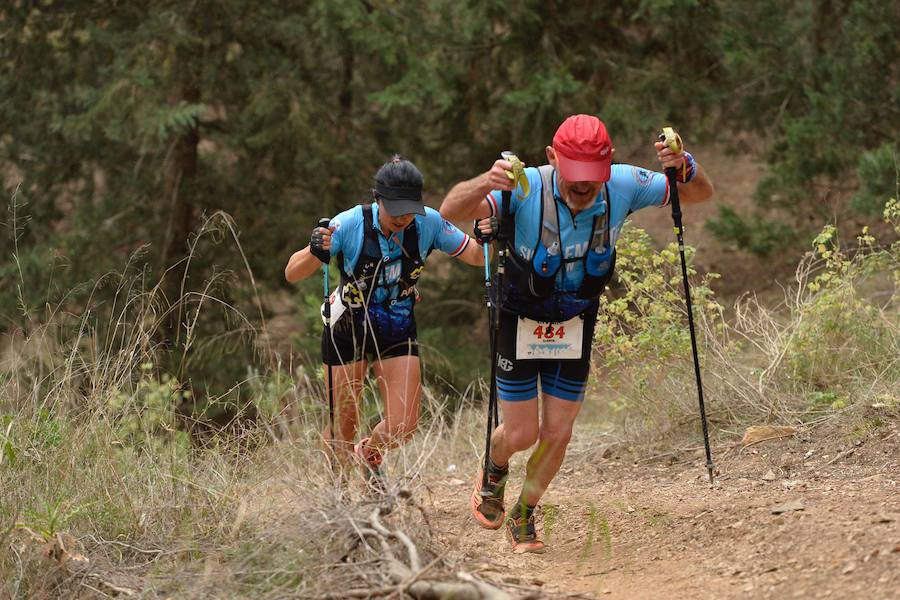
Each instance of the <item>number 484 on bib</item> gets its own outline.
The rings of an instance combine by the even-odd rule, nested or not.
[[[540,324],[534,329],[533,334],[537,339],[559,339],[561,340],[565,338],[565,325],[561,324],[555,327],[552,323],[546,325]]]

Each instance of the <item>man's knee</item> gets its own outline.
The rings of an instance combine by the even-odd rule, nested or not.
[[[572,434],[572,424],[561,426],[542,426],[540,430],[540,437],[541,443],[553,448],[565,448],[571,440]]]
[[[512,428],[504,427],[504,432],[507,443],[511,446],[513,451],[521,451],[529,448],[534,445],[538,438],[538,428],[536,427],[520,427]]]

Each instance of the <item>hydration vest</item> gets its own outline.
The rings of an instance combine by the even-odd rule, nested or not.
[[[552,296],[556,290],[556,277],[563,264],[583,261],[584,278],[576,293],[577,298],[585,300],[598,298],[603,293],[613,274],[615,266],[615,251],[611,243],[610,228],[610,205],[606,183],[601,189],[601,198],[606,210],[594,217],[587,252],[582,256],[563,258],[558,205],[553,192],[553,168],[550,164],[538,167],[541,180],[541,232],[529,262],[522,258],[515,251],[515,229],[513,224],[506,225],[514,232],[508,239],[509,278],[517,293],[526,299],[543,300]]]
[[[379,304],[388,305],[394,301],[416,296],[415,286],[424,268],[424,259],[420,254],[417,228],[415,218],[405,230],[401,257],[395,260],[383,255],[378,238],[378,231],[375,229],[372,206],[367,204],[362,206],[363,216],[363,243],[361,251],[352,273],[345,272],[343,252],[337,257],[340,268],[342,289],[341,298],[347,308],[358,310],[369,306],[377,288],[389,289],[395,285],[399,288],[398,297],[394,299],[388,297]],[[401,274],[396,284],[387,284],[384,279],[385,269],[397,260],[401,260]]]

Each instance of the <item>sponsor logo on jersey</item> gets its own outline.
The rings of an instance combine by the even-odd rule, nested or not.
[[[653,174],[648,170],[636,167],[632,167],[632,172],[636,182],[642,187],[646,187],[649,184]]]

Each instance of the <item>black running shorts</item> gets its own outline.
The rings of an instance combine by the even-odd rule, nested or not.
[[[498,348],[496,377],[498,399],[505,401],[525,401],[537,398],[539,378],[541,391],[545,394],[571,401],[583,401],[589,371],[593,335],[597,316],[596,310],[590,310],[583,314],[584,324],[581,359],[538,359],[516,360],[516,339],[518,315],[505,311],[501,311],[497,344]]]
[[[323,329],[321,348],[324,363],[328,365],[344,365],[362,360],[375,361],[401,356],[418,356],[419,352],[417,343],[415,322],[407,331],[405,336],[396,338],[389,338],[372,334],[372,330],[363,323],[355,326],[339,326],[332,332]],[[353,325],[352,321],[348,324]]]

